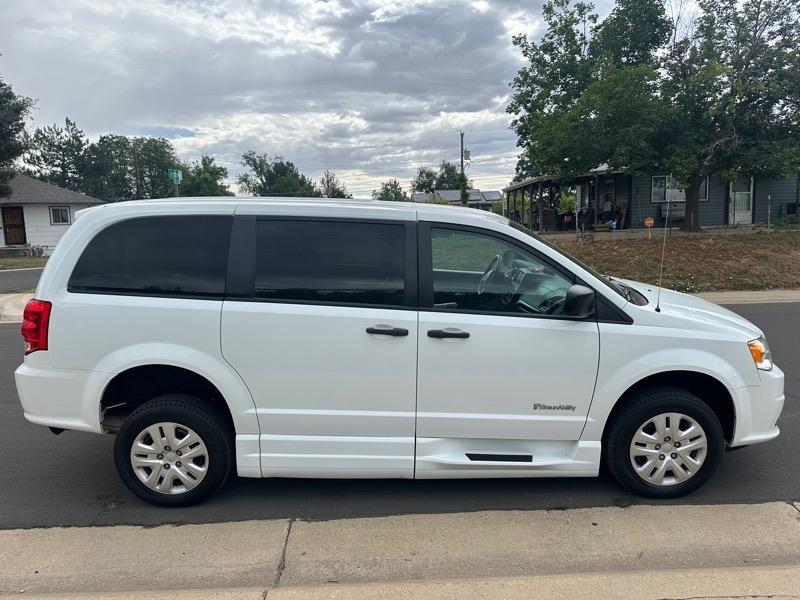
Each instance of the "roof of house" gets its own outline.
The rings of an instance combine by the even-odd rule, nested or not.
[[[569,181],[579,178],[583,178],[603,175],[607,175],[620,173],[624,173],[626,169],[612,169],[607,163],[603,163],[594,169],[584,173],[580,173],[571,177],[563,178],[558,175],[543,175],[531,177],[511,184],[502,190],[506,193],[540,182],[556,182],[562,179]]]
[[[453,203],[461,203],[461,194],[460,190],[436,190],[432,193],[422,192],[413,192],[411,198],[413,202],[427,202],[436,197],[440,198]],[[482,192],[477,189],[468,189],[468,203],[480,203],[493,202],[499,200],[501,196],[499,191],[492,191]]]
[[[11,194],[6,196],[0,196],[0,205],[33,204],[45,204],[49,205],[66,204],[74,204],[91,205],[104,204],[99,199],[43,182],[23,174],[17,174],[7,183],[11,189]]]

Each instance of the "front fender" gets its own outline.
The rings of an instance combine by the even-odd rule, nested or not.
[[[601,354],[601,360],[595,392],[581,440],[600,441],[609,415],[618,401],[631,387],[650,376],[677,371],[686,371],[708,375],[723,384],[733,398],[735,388],[748,384],[734,364],[719,354],[699,349],[683,347],[653,351],[639,356],[627,356],[623,353],[608,357]],[[609,349],[606,354],[613,353]]]

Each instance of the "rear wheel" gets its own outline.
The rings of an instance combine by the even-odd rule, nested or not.
[[[640,391],[611,423],[605,441],[605,460],[610,471],[623,486],[641,495],[658,498],[678,497],[696,490],[708,480],[717,466],[724,450],[724,439],[722,427],[716,414],[697,396],[679,388],[659,387]]]
[[[195,397],[175,394],[163,396],[146,402],[130,414],[124,422],[116,438],[114,450],[115,465],[123,481],[131,491],[144,500],[162,506],[184,506],[200,502],[215,492],[224,484],[232,468],[232,445],[222,417],[215,408]]]

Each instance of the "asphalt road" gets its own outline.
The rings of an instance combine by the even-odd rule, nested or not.
[[[39,268],[33,268],[29,269],[0,270],[0,294],[25,291],[34,289],[38,282],[43,269]]]
[[[219,493],[201,506],[173,510],[151,507],[130,494],[117,477],[112,461],[113,437],[70,432],[55,437],[46,429],[25,422],[13,383],[13,371],[21,359],[22,348],[17,325],[0,325],[0,528],[218,522],[257,519],[294,518],[311,521],[357,517],[425,513],[442,513],[502,510],[557,509],[651,503],[626,493],[606,473],[597,479],[539,479],[442,481],[233,479]],[[800,303],[741,305],[730,307],[764,329],[777,362],[787,374],[787,402],[779,424],[783,433],[777,440],[728,453],[710,483],[690,497],[677,500],[673,504],[710,504],[800,500],[800,471],[797,467],[797,453],[800,440]]]

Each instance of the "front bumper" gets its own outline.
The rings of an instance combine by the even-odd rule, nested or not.
[[[784,373],[775,365],[771,371],[759,371],[760,385],[742,387],[734,390],[734,400],[736,407],[736,416],[733,440],[729,446],[733,448],[767,441],[773,439],[779,435],[780,431],[776,424],[782,410],[785,401],[784,390]]]

